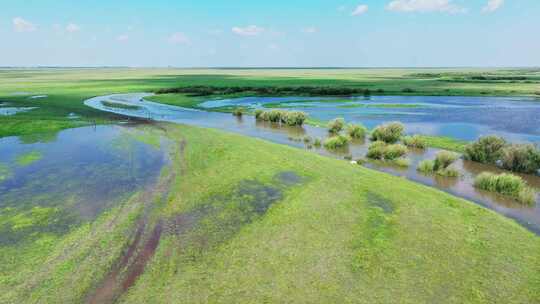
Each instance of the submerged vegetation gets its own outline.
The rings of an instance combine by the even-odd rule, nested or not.
[[[27,166],[39,160],[43,157],[42,153],[38,151],[34,151],[18,156],[16,160],[17,164],[21,166]]]
[[[475,178],[475,187],[488,191],[494,192],[511,197],[521,203],[531,205],[535,203],[536,199],[536,194],[534,190],[528,186],[524,180],[520,177],[512,174],[503,173],[499,175],[487,172],[483,172]]]

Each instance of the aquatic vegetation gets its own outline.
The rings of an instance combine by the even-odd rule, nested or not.
[[[386,146],[383,151],[383,158],[386,160],[395,160],[399,158],[400,158],[408,153],[408,151],[407,147],[401,144],[392,144]]]
[[[315,138],[313,143],[314,147],[318,148],[321,147],[322,144],[321,139],[317,138]]]
[[[336,134],[342,131],[345,126],[345,122],[343,118],[335,118],[329,122],[327,128],[328,128],[328,132],[335,134]]]
[[[349,124],[348,123],[346,131],[348,135],[352,138],[358,139],[362,139],[365,138],[365,133],[366,135],[367,130],[363,125],[359,124],[351,124],[353,123]]]
[[[10,169],[7,165],[0,163],[0,183],[9,178],[11,175],[12,174]]]
[[[260,118],[261,120],[261,116],[264,112],[264,111],[260,109],[256,109],[254,112],[255,119],[259,120]]]
[[[457,177],[460,175],[459,171],[454,168],[450,167],[458,158],[458,155],[455,153],[447,151],[441,151],[437,153],[435,160],[424,160],[420,162],[416,170],[425,174],[435,174],[440,176],[451,177]]]
[[[470,160],[482,163],[495,164],[497,160],[499,160],[502,154],[502,149],[506,146],[506,142],[503,138],[496,136],[491,135],[479,138],[476,142],[470,144],[465,147],[464,158]]]
[[[434,171],[443,170],[447,168],[459,158],[458,154],[448,151],[444,151],[444,150],[437,153],[435,158],[434,165]]]
[[[255,113],[255,118],[258,120],[267,121],[277,123],[282,123],[289,126],[300,126],[304,123],[307,118],[307,114],[303,112],[297,111],[289,111],[274,109],[272,110],[264,111]]]
[[[504,173],[499,175],[487,172],[483,172],[475,178],[474,184],[477,188],[488,191],[497,193],[514,198],[516,201],[526,204],[534,204],[536,199],[536,194],[534,190],[530,188],[520,176]]]
[[[406,136],[402,138],[402,141],[405,146],[412,148],[420,149],[424,149],[427,148],[427,142],[423,137],[418,135],[413,135],[415,136]]]
[[[354,104],[342,105],[338,107],[341,108],[419,108],[423,106],[419,104],[414,104],[396,103],[392,104],[388,103],[380,103],[378,104],[374,103],[371,103],[367,104]]]
[[[232,115],[238,117],[242,117],[245,111],[246,110],[242,107],[237,107],[232,111]]]
[[[368,146],[368,151],[366,155],[367,158],[374,159],[378,159],[380,160],[384,158],[384,152],[386,148],[387,144],[385,142],[381,141],[376,141],[372,143],[371,143],[369,147]]]
[[[109,101],[102,101],[101,103],[106,107],[123,109],[130,110],[136,110],[140,109],[140,107],[135,105],[131,105],[117,102]]]
[[[388,143],[396,143],[402,136],[404,129],[404,125],[399,122],[392,122],[382,125],[378,126],[372,131],[371,136],[371,140],[376,141],[382,141]]]
[[[35,162],[40,160],[43,156],[41,152],[39,151],[33,151],[28,153],[18,156],[16,160],[17,164],[21,166],[27,166]]]
[[[313,141],[312,137],[308,136],[305,136],[303,139],[304,143],[311,143]]]
[[[393,160],[392,159],[392,163],[397,166],[402,167],[409,167],[410,165],[410,160],[406,158],[398,158]]]
[[[425,142],[427,146],[446,150],[451,151],[462,153],[465,151],[465,147],[470,143],[460,140],[453,138],[442,136],[416,135],[414,135],[420,138]]]
[[[324,142],[324,147],[331,150],[340,148],[344,147],[349,144],[350,139],[348,136],[342,135],[338,135],[327,138]]]
[[[501,163],[501,167],[508,170],[516,172],[527,173],[537,173],[540,168],[540,150],[536,146],[529,144],[513,144],[507,146],[502,149],[500,159]]]

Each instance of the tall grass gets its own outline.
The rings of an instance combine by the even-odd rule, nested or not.
[[[382,125],[375,128],[372,132],[371,136],[371,140],[376,141],[382,141],[388,143],[396,143],[402,136],[404,129],[404,125],[399,122],[394,122]]]
[[[342,135],[336,135],[325,140],[324,145],[324,147],[331,150],[340,148],[344,147],[349,144],[350,139],[348,136]]]
[[[345,122],[343,118],[338,118],[331,120],[328,124],[328,131],[331,133],[336,134],[342,131],[345,125]]]
[[[459,171],[449,166],[458,159],[458,155],[455,153],[447,151],[439,151],[434,160],[425,160],[419,163],[419,164],[416,170],[425,174],[436,174],[440,176],[453,177],[459,176]]]
[[[529,173],[536,173],[540,168],[540,150],[533,145],[529,144],[516,144],[514,145],[509,145],[502,149],[501,154],[501,166],[505,169],[516,172]]]
[[[358,139],[362,139],[365,138],[365,137],[367,130],[363,125],[359,124],[348,124],[346,130],[348,135],[352,138]]]
[[[491,136],[480,137],[477,141],[466,146],[464,155],[465,159],[474,161],[482,163],[488,163],[495,164],[497,160],[499,160],[501,156],[502,150],[506,145],[506,141],[500,137],[491,135]]]
[[[427,146],[427,141],[422,137],[418,135],[413,135],[415,136],[406,136],[402,138],[402,141],[405,146],[412,148],[421,149],[425,149]]]
[[[401,158],[406,155],[408,151],[406,146],[399,144],[393,144],[389,145],[384,142],[380,141],[376,141],[371,144],[368,149],[366,156],[371,159],[390,161],[394,161]],[[403,160],[402,163],[406,163]]]
[[[498,175],[487,172],[483,172],[475,178],[474,186],[487,191],[494,192],[511,197],[520,202],[526,204],[534,204],[536,200],[536,193],[532,188],[528,187],[525,181],[521,177],[511,174],[504,173]]]
[[[240,107],[235,108],[232,112],[232,115],[238,117],[242,117],[245,111],[244,108]]]
[[[257,110],[255,113],[255,117],[257,120],[270,121],[268,122],[280,123],[291,126],[302,126],[307,118],[307,114],[303,112],[299,111],[288,111],[276,109],[267,111]]]

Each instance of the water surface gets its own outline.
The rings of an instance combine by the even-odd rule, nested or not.
[[[510,141],[521,142],[525,141],[540,143],[540,99],[512,97],[471,97],[449,96],[372,96],[370,97],[331,98],[309,97],[253,97],[208,101],[201,104],[202,107],[211,108],[226,106],[242,106],[252,108],[261,108],[268,104],[306,112],[313,118],[324,121],[328,121],[337,117],[343,117],[346,121],[363,123],[369,128],[390,121],[399,121],[405,124],[407,132],[421,134],[446,136],[469,141],[475,140],[482,135],[496,134],[504,137]]]
[[[151,102],[143,99],[150,94],[124,94],[110,96],[96,97],[85,101],[86,105],[102,110],[135,117],[145,118],[219,129],[237,133],[309,150],[324,155],[338,158],[351,157],[355,159],[364,157],[370,142],[354,141],[347,148],[335,151],[330,151],[324,148],[316,148],[302,140],[306,137],[323,139],[328,136],[326,129],[311,126],[295,127],[287,127],[267,122],[256,121],[252,116],[237,118],[228,113],[210,112],[183,108]],[[533,231],[540,234],[540,198],[537,198],[537,204],[533,206],[524,206],[505,197],[476,189],[472,185],[475,176],[484,171],[488,171],[497,173],[502,171],[494,167],[461,160],[457,161],[453,166],[463,173],[460,178],[450,178],[435,176],[428,176],[420,174],[415,169],[421,160],[434,158],[439,149],[428,149],[424,151],[411,151],[408,156],[412,165],[408,168],[400,168],[382,163],[370,162],[365,165],[377,170],[404,177],[417,182],[437,188],[457,196],[470,200],[516,220]],[[137,105],[138,109],[127,109],[104,107],[101,101],[111,99],[129,105]],[[522,175],[532,187],[540,190],[540,176]]]

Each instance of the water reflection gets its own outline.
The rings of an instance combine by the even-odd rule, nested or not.
[[[64,130],[53,137],[47,136],[45,141],[40,138],[25,138],[9,137],[0,139],[0,163],[8,169],[9,177],[0,180],[0,214],[3,220],[0,226],[0,244],[10,244],[36,236],[40,233],[50,233],[59,234],[67,232],[73,227],[96,218],[101,213],[157,179],[162,167],[169,159],[165,150],[145,143],[140,139],[141,132],[128,126],[99,126]],[[33,153],[41,157],[26,163],[16,162],[23,155],[28,155]]]
[[[148,94],[123,94],[114,97],[142,108],[138,110],[114,109],[104,109],[101,105],[100,101],[110,96],[92,98],[84,103],[92,107],[121,114],[138,117],[148,117],[153,119],[213,128],[234,132],[300,148],[308,149],[323,155],[342,159],[346,157],[357,159],[365,156],[369,142],[355,141],[345,148],[336,150],[328,150],[323,147],[314,147],[312,142],[305,142],[302,138],[323,139],[329,135],[325,129],[310,126],[296,127],[290,127],[268,122],[258,122],[252,117],[244,117],[240,120],[235,119],[231,114],[212,112],[199,111],[155,103],[143,100]],[[473,181],[475,176],[483,171],[500,172],[501,170],[495,167],[461,160],[452,165],[463,174],[457,178],[425,175],[418,173],[416,169],[420,161],[427,159],[434,159],[438,149],[427,149],[425,150],[414,150],[409,153],[410,166],[406,168],[389,165],[383,162],[367,162],[365,166],[374,169],[410,179],[417,182],[434,187],[455,195],[475,202],[516,220],[533,231],[540,233],[540,202],[533,206],[523,206],[506,197],[478,190],[473,187]],[[540,176],[524,175],[524,177],[531,186],[540,189]]]

